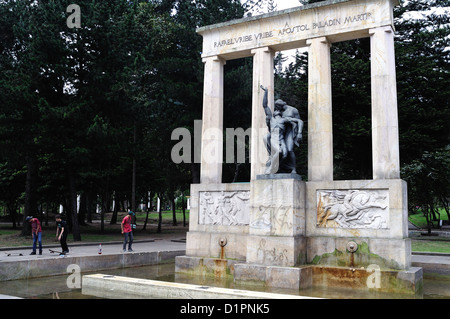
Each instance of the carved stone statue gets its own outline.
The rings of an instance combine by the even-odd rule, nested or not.
[[[287,173],[296,173],[296,161],[294,151],[294,144],[299,147],[299,142],[302,138],[303,121],[301,120],[297,109],[291,106],[287,105],[284,101],[280,100],[275,101],[275,106],[273,114],[268,105],[268,90],[261,85],[261,89],[265,92],[263,99],[263,106],[266,116],[266,122],[269,132],[264,138],[264,142],[269,154],[269,159],[266,164],[266,174]]]

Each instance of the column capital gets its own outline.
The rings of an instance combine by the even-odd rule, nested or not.
[[[254,55],[258,52],[264,52],[273,53],[276,51],[270,47],[266,46],[267,47],[262,47],[254,49],[251,50],[251,54]]]
[[[329,41],[327,37],[318,37],[316,38],[311,38],[306,40],[306,44],[309,46],[315,41],[320,41],[318,42],[329,44],[331,47],[331,42]]]
[[[389,26],[385,26],[376,28],[369,29],[369,35],[371,36],[377,32],[377,31],[381,32],[385,32],[390,33],[395,31],[391,25],[387,25]]]
[[[218,62],[222,63],[224,65],[226,64],[226,60],[223,58],[217,55],[213,56],[211,56],[202,58],[202,62],[205,63],[209,61]]]

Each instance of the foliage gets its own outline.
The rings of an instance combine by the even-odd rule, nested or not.
[[[118,207],[125,200],[133,207],[135,201],[147,198],[148,190],[170,199],[178,189],[186,190],[197,169],[192,165],[176,165],[170,161],[171,133],[177,127],[192,128],[193,120],[201,118],[203,69],[200,53],[202,40],[195,31],[197,27],[243,17],[245,10],[239,1],[218,0],[182,1],[161,0],[132,2],[125,0],[102,1],[77,0],[81,10],[81,28],[70,28],[66,25],[68,1],[44,1],[18,0],[0,2],[0,105],[0,188],[5,190],[0,197],[12,215],[23,203],[26,215],[39,216],[44,208],[53,211],[62,203],[75,240],[80,240],[78,224],[90,220],[95,206],[99,203],[102,213],[102,231],[104,214],[111,209],[111,203],[114,198]],[[83,204],[77,217],[76,195],[80,194]]]
[[[450,187],[450,145],[442,149],[431,152],[425,152],[419,159],[413,160],[410,164],[406,165],[402,168],[402,174],[408,183],[409,195],[408,199],[410,207],[410,211],[415,211],[419,207],[426,219],[429,232],[431,232],[432,222],[435,221],[439,222],[440,218],[439,206],[444,208],[447,214],[447,219],[450,219],[449,201]]]
[[[449,88],[450,30],[450,20],[449,15],[438,10],[449,6],[449,1],[432,1],[414,0],[396,9],[396,28],[398,33],[396,49],[400,136],[400,146],[402,165],[401,177],[408,182],[408,200],[410,207],[410,211],[415,211],[415,207],[420,207],[427,220],[430,232],[433,221],[439,220],[439,207],[444,209],[449,214],[450,181],[449,176],[449,135],[448,124],[450,120]]]
[[[66,24],[68,0],[58,1],[17,0],[0,2],[0,201],[7,209],[15,224],[20,205],[24,207],[24,215],[39,215],[45,210],[55,212],[62,202],[69,222],[77,241],[77,225],[89,219],[98,203],[106,213],[111,210],[113,198],[122,209],[133,201],[146,200],[149,191],[173,201],[177,192],[187,193],[190,182],[199,182],[199,164],[174,164],[170,159],[171,148],[177,141],[171,141],[171,133],[175,128],[186,127],[193,133],[193,123],[202,117],[203,64],[201,59],[202,39],[195,31],[198,27],[240,18],[246,15],[276,10],[275,2],[267,0],[200,0],[100,1],[78,0],[82,15],[81,28],[70,29]],[[412,205],[448,207],[448,184],[449,62],[449,16],[438,11],[430,14],[430,7],[448,7],[448,1],[411,0],[395,10],[397,73],[402,177],[409,182],[409,200]],[[335,179],[371,178],[369,39],[332,44],[333,111],[335,168]],[[276,56],[275,92],[289,104],[297,107],[305,124],[302,145],[297,150],[297,172],[307,176],[307,53],[298,52],[294,61],[283,71],[280,67],[283,56]],[[247,129],[251,124],[252,58],[227,61],[225,69],[224,127]],[[249,165],[224,164],[223,182],[248,181]],[[81,195],[83,204],[76,218],[76,195]],[[427,12],[418,16],[407,13],[416,11]]]

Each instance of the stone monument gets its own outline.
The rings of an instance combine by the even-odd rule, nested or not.
[[[176,272],[225,274],[237,280],[259,282],[267,286],[299,289],[311,286],[335,286],[393,292],[419,293],[422,286],[422,269],[411,267],[411,246],[407,226],[407,185],[400,177],[397,102],[394,43],[393,8],[400,3],[396,0],[332,0],[200,28],[196,31],[204,37],[202,55],[205,65],[203,110],[203,132],[211,128],[223,132],[223,68],[226,60],[253,56],[253,85],[250,183],[222,184],[222,138],[202,135],[201,183],[191,185],[191,206],[189,231],[187,235],[186,256],[176,258]],[[373,180],[333,180],[333,145],[330,47],[333,42],[345,41],[370,36],[371,50],[371,83]],[[295,158],[291,154],[293,144],[300,139],[303,123],[290,108],[286,114],[281,110],[285,103],[281,101],[274,102],[274,88],[273,60],[275,51],[308,47],[308,179],[304,182],[295,172]],[[267,124],[272,130],[267,134]],[[274,161],[281,158],[277,166]]]

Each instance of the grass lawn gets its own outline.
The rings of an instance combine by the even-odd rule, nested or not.
[[[408,218],[409,221],[415,225],[420,228],[427,228],[426,218],[424,216],[422,212],[417,212],[419,213],[409,215]],[[443,220],[448,220],[448,217],[444,209],[439,209],[440,215],[440,219]],[[436,225],[438,223],[436,222],[432,222]]]
[[[421,252],[429,252],[446,253],[450,253],[450,238],[445,238],[447,239],[441,238],[443,239],[427,240],[422,240],[412,239],[412,251]]]

